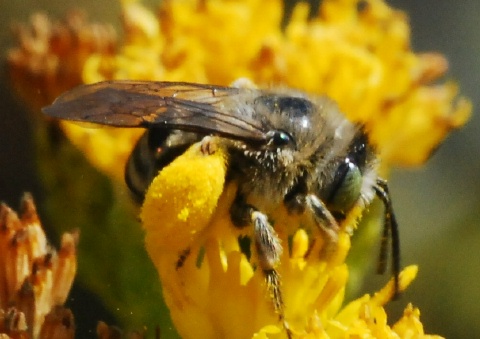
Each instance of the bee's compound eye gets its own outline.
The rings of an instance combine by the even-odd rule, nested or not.
[[[347,158],[338,168],[336,172],[335,177],[328,201],[329,206],[332,210],[345,213],[353,207],[353,206],[360,196],[362,184],[362,174],[358,166]]]
[[[294,144],[294,140],[290,134],[284,131],[280,130],[275,130],[268,132],[267,135],[269,138],[269,143],[274,146],[277,147],[284,146],[290,144]]]

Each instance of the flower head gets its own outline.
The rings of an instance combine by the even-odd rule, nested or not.
[[[60,252],[56,252],[49,246],[37,215],[34,203],[30,195],[26,195],[22,202],[22,212],[20,217],[5,204],[0,205],[0,272],[0,332],[9,335],[35,338],[40,337],[50,337],[54,334],[59,338],[73,338],[75,330],[73,316],[69,310],[61,306],[65,302],[73,282],[76,270],[76,245],[78,234],[72,233],[63,234]]]
[[[146,246],[160,276],[166,301],[177,329],[183,338],[195,338],[201,333],[206,339],[225,335],[231,338],[285,336],[283,325],[296,337],[346,337],[361,335],[384,338],[411,331],[420,337],[424,336],[418,310],[409,305],[405,311],[404,317],[391,327],[387,323],[387,317],[383,306],[391,300],[395,292],[393,280],[383,289],[373,296],[366,295],[342,307],[346,282],[348,278],[348,268],[344,261],[350,247],[349,229],[360,211],[353,212],[342,225],[337,252],[326,260],[318,255],[322,245],[321,241],[312,247],[309,235],[304,229],[297,229],[290,239],[288,230],[296,221],[286,215],[275,216],[281,221],[275,223],[275,229],[285,247],[278,270],[281,291],[285,308],[280,320],[271,293],[275,294],[258,265],[257,259],[246,239],[252,239],[252,230],[241,230],[232,225],[229,210],[235,196],[236,186],[228,185],[224,190],[224,180],[226,173],[224,150],[220,148],[213,154],[206,155],[201,150],[201,144],[194,144],[185,154],[177,158],[155,178],[147,193],[141,216],[146,233]],[[400,276],[400,290],[404,290],[416,276],[417,268],[412,266],[405,269]]]

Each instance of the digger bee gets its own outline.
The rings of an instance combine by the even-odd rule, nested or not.
[[[386,181],[377,175],[378,158],[363,127],[348,120],[338,109],[335,103],[326,97],[309,95],[292,89],[263,89],[228,87],[178,82],[110,81],[80,86],[62,95],[42,111],[50,116],[62,119],[122,127],[143,127],[147,130],[138,142],[128,162],[125,175],[128,186],[136,198],[141,201],[149,184],[160,170],[180,155],[191,145],[211,135],[217,136],[219,141],[227,149],[228,159],[227,180],[236,182],[238,189],[230,211],[232,223],[237,227],[253,227],[253,243],[256,249],[259,267],[276,290],[273,294],[276,309],[281,315],[283,307],[276,267],[283,249],[270,219],[270,213],[282,203],[289,214],[303,216],[308,220],[313,230],[319,232],[325,241],[325,255],[334,250],[338,239],[339,224],[353,207],[360,205],[367,206],[376,195],[385,204],[384,227],[381,248],[381,258],[378,270],[383,274],[388,243],[391,242],[392,266],[396,292],[398,292],[399,256],[399,236]]]

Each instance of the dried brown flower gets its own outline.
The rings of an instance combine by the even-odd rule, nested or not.
[[[78,238],[78,232],[64,234],[61,241],[61,249],[57,252],[50,247],[40,223],[32,197],[27,193],[23,198],[20,216],[5,204],[0,204],[0,261],[0,333],[12,338],[73,338],[75,326],[72,313],[63,307],[73,282],[77,267],[76,256],[76,245]]]
[[[107,24],[100,24],[88,22],[86,15],[81,11],[72,11],[61,21],[51,21],[43,12],[32,15],[29,25],[23,24],[15,24],[14,29],[18,43],[17,47],[8,51],[7,57],[11,79],[15,88],[26,101],[37,109],[50,102],[54,98],[65,90],[82,83],[82,69],[86,59],[96,52],[102,55],[114,54],[116,42],[116,35],[112,26]]]

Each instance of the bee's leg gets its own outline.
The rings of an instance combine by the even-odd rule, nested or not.
[[[281,290],[281,280],[280,276],[276,270],[276,266],[279,264],[281,255],[283,251],[278,235],[270,224],[266,215],[250,205],[246,204],[245,200],[240,193],[236,198],[230,210],[231,218],[235,226],[242,227],[252,225],[254,229],[254,240],[256,251],[258,255],[258,261],[264,275],[274,306],[275,310],[284,326],[287,332],[288,337],[292,336],[284,317],[284,305]]]
[[[283,250],[278,237],[275,231],[268,221],[266,215],[258,211],[253,211],[251,214],[251,221],[254,227],[254,240],[256,249],[259,259],[259,264],[264,272],[274,270],[277,265],[280,261],[280,257]]]
[[[374,187],[375,192],[385,206],[384,215],[384,225],[381,243],[379,260],[377,270],[378,273],[383,274],[386,268],[387,254],[387,250],[389,239],[391,240],[392,262],[392,272],[394,279],[394,299],[398,297],[400,293],[399,286],[400,260],[400,244],[398,226],[394,212],[388,188],[387,182],[383,179],[377,179],[377,183]]]
[[[322,250],[322,254],[328,257],[331,254],[336,250],[338,243],[338,234],[340,229],[337,222],[331,213],[323,202],[315,195],[310,194],[305,197],[305,200],[307,209],[312,215],[316,225],[320,231],[324,236],[325,244]]]
[[[200,148],[202,153],[206,155],[210,155],[214,154],[217,150],[218,149],[217,138],[210,136],[206,136],[201,140],[201,144]]]
[[[325,241],[322,251],[322,256],[327,256],[335,251],[338,243],[338,237],[339,227],[337,222],[324,203],[315,195],[311,194],[307,194],[307,188],[303,181],[299,181],[299,183],[285,196],[284,201],[285,206],[289,214],[298,215],[306,212],[312,216],[318,229],[322,234]],[[313,242],[307,254],[307,257],[310,252]]]
[[[270,224],[266,215],[258,210],[254,207],[246,203],[244,198],[239,194],[234,201],[230,210],[231,217],[232,221],[236,227],[244,227],[250,225],[252,225],[254,229],[254,240],[255,246],[258,256],[259,264],[263,271],[274,270],[279,262],[283,250],[277,234],[274,229]]]

